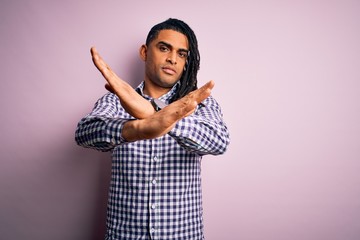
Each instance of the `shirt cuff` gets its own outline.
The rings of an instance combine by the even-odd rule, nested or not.
[[[128,141],[122,137],[122,130],[125,123],[131,119],[108,119],[107,122],[105,130],[106,132],[105,134],[108,142],[113,146],[119,145]]]
[[[193,127],[197,124],[195,120],[190,120],[191,117],[187,117],[186,119],[183,119],[178,122],[175,126],[169,133],[169,135],[173,137],[178,143],[186,149],[190,151],[197,151],[202,149],[203,148],[199,142],[200,142],[198,138],[193,134],[196,133],[196,129]]]

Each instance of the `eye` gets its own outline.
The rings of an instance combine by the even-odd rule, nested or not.
[[[178,54],[180,58],[187,58],[188,55],[187,52],[179,52],[179,54]]]
[[[170,49],[164,45],[160,45],[159,48],[159,50],[163,52],[166,52]]]

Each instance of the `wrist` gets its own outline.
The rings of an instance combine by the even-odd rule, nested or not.
[[[141,140],[141,138],[139,134],[139,122],[142,120],[130,120],[125,123],[122,130],[122,136],[125,140],[129,142],[133,142],[139,140]]]

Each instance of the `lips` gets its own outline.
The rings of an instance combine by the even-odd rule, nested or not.
[[[163,68],[162,66],[162,70],[166,73],[172,75],[176,74],[176,70],[173,68],[168,66],[164,66]]]

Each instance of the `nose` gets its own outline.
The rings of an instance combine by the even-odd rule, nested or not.
[[[166,60],[168,60],[166,61],[172,64],[177,64],[177,55],[176,51],[170,51],[168,55]]]

